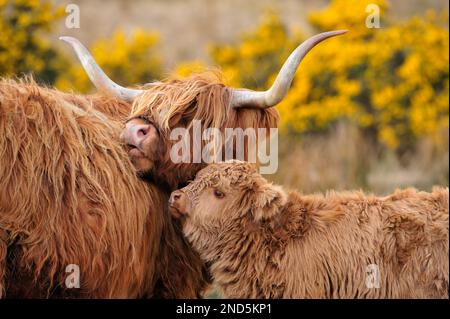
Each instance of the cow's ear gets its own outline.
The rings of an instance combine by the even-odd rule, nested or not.
[[[263,184],[256,186],[254,192],[254,197],[252,211],[254,217],[256,221],[260,221],[269,219],[281,211],[281,210],[286,203],[287,196],[283,189],[279,186],[268,183],[263,183]]]

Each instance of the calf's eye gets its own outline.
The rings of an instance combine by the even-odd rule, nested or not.
[[[215,188],[214,193],[215,197],[220,199],[224,197],[225,195],[224,193],[216,189]]]

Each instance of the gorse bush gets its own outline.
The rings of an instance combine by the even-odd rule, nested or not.
[[[47,39],[48,34],[52,31],[54,24],[64,18],[64,8],[55,6],[51,1],[41,0],[0,0],[0,76],[20,76],[31,73],[38,82],[50,85],[54,85],[61,90],[74,90],[82,92],[90,92],[93,87],[86,74],[74,56],[70,52],[62,53]],[[128,37],[120,30],[115,33],[110,40],[101,40],[94,42],[90,49],[98,62],[110,76],[123,85],[144,84],[160,77],[161,71],[161,62],[156,50],[159,39],[157,34],[137,29]]]
[[[53,48],[51,43],[44,38],[44,33],[50,32],[55,22],[62,18],[64,12],[63,8],[57,8],[52,5],[50,1],[28,0],[0,0],[0,76],[12,76],[33,73],[36,79],[40,82],[49,84],[53,84],[62,71],[66,66],[68,62]]]
[[[324,9],[310,14],[309,21],[317,32],[348,28],[348,33],[319,44],[303,61],[287,96],[279,106],[282,132],[296,135],[328,131],[338,122],[349,122],[383,145],[395,150],[411,148],[421,137],[433,138],[437,144],[446,143],[441,134],[448,127],[449,57],[448,11],[441,14],[431,12],[402,22],[389,20],[389,4],[383,0],[358,1],[334,0]],[[64,10],[45,0],[0,0],[0,76],[10,76],[33,72],[37,80],[64,90],[90,92],[94,88],[74,55],[69,52],[59,53],[46,38],[56,22],[63,17]],[[228,85],[261,90],[269,88],[286,57],[306,36],[287,27],[275,12],[269,11],[254,29],[243,33],[236,42],[229,44],[212,44],[209,49],[211,58],[222,70]],[[109,39],[101,39],[91,44],[90,49],[99,64],[112,79],[126,86],[146,83],[161,77],[163,63],[158,54],[158,34],[137,29],[128,36],[120,29]],[[381,17],[381,28],[368,28],[365,23],[367,16],[366,7],[369,3],[379,5]],[[189,61],[178,65],[175,72],[184,76],[205,67],[203,61]]]
[[[234,45],[218,45],[212,44],[209,49],[213,61],[223,69],[224,75],[230,85],[256,89],[266,89],[273,75],[275,75],[283,61],[295,47],[299,40],[290,38],[286,27],[275,13],[271,11],[264,16],[261,23],[254,31],[246,32],[240,37],[240,41]]]
[[[128,86],[147,83],[159,78],[161,74],[161,61],[156,51],[159,38],[157,34],[137,29],[128,37],[120,30],[115,33],[110,40],[102,39],[96,42],[91,46],[90,50],[98,63],[107,74],[116,82]],[[67,72],[56,81],[56,86],[63,90],[73,89],[83,92],[90,92],[94,87],[79,62],[71,65]]]
[[[282,129],[295,133],[317,132],[328,130],[335,122],[345,120],[355,123],[383,144],[393,149],[414,145],[417,138],[425,135],[440,138],[444,129],[448,127],[449,69],[448,51],[449,47],[448,15],[440,17],[431,12],[420,18],[413,18],[403,23],[394,23],[382,18],[387,16],[388,5],[383,1],[358,1],[334,0],[325,10],[310,14],[309,21],[319,32],[340,29],[349,29],[348,34],[326,41],[308,54],[296,75],[293,85],[286,98],[278,107],[281,113]],[[214,61],[222,67],[227,78],[231,78],[230,84],[256,89],[268,89],[287,55],[286,48],[292,50],[294,42],[297,46],[302,39],[298,34],[291,35],[276,14],[270,13],[253,32],[245,33],[241,40],[233,45],[214,45],[211,51]],[[378,3],[381,13],[382,28],[367,28],[365,22],[367,15],[365,8],[368,3]]]

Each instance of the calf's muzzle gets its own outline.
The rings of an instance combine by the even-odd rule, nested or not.
[[[177,191],[172,192],[170,197],[169,200],[169,210],[173,217],[178,218],[187,215],[187,209],[188,201],[186,196],[184,192],[180,190],[175,190]]]

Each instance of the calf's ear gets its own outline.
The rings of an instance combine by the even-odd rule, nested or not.
[[[256,221],[260,221],[264,220],[269,219],[281,211],[286,202],[286,194],[280,186],[268,183],[264,183],[256,187],[254,195],[254,198],[252,210],[253,216]]]

